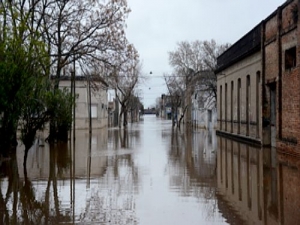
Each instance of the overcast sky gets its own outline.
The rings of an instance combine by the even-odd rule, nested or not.
[[[132,11],[127,21],[127,27],[126,34],[128,39],[136,48],[139,52],[143,67],[143,75],[149,76],[146,82],[140,84],[138,88],[142,90],[141,97],[145,107],[155,105],[155,99],[163,93],[168,93],[163,79],[162,78],[163,73],[170,72],[171,68],[168,63],[168,52],[176,49],[178,42],[199,40],[201,41],[215,39],[218,44],[229,43],[233,44],[273,12],[286,1],[284,0],[128,0],[128,4]]]

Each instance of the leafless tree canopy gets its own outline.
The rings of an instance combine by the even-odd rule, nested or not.
[[[132,45],[128,45],[126,50],[123,56],[116,60],[117,64],[108,68],[107,71],[108,76],[107,76],[110,86],[115,90],[116,96],[121,106],[120,119],[123,115],[123,126],[126,127],[127,123],[127,116],[128,108],[132,99],[135,94],[135,89],[141,78],[142,65],[140,63],[138,54],[136,50]],[[121,122],[119,125],[121,126]]]
[[[70,69],[70,65],[76,60],[76,63],[86,65],[95,64],[103,66],[108,64],[112,65],[126,57],[125,54],[129,45],[125,35],[124,29],[126,25],[126,20],[130,11],[125,0],[27,0],[20,0],[10,1],[0,0],[0,6],[3,12],[0,16],[2,39],[7,35],[9,27],[19,27],[11,32],[17,33],[20,38],[25,39],[32,36],[44,42],[49,56],[51,56],[51,60],[45,69],[49,73],[56,76],[59,79],[63,72]]]
[[[169,63],[173,68],[173,72],[169,75],[165,75],[167,86],[173,88],[169,89],[171,96],[176,88],[176,92],[180,92],[182,96],[189,88],[192,93],[196,91],[202,93],[203,97],[213,105],[215,104],[217,95],[216,78],[214,71],[216,69],[217,61],[217,57],[223,52],[231,45],[228,44],[218,45],[215,40],[208,41],[200,41],[188,42],[184,41],[177,44],[177,48],[173,51],[169,52]],[[182,101],[184,103],[183,109],[187,104],[186,102]]]

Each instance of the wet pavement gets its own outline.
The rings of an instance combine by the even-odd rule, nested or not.
[[[276,153],[275,149],[265,149],[257,148],[216,136],[214,131],[197,130],[186,132],[171,128],[171,121],[158,119],[154,116],[146,116],[138,123],[129,125],[127,130],[115,128],[96,130],[90,136],[87,131],[77,130],[75,143],[49,145],[42,142],[36,143],[29,152],[25,171],[23,167],[24,146],[19,146],[17,154],[8,161],[2,161],[0,167],[0,211],[0,224],[137,224],[141,225],[222,224],[299,224],[300,194],[300,159]]]

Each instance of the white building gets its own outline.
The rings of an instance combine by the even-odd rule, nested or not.
[[[192,107],[191,114],[193,126],[200,128],[207,129],[213,129],[217,127],[217,114],[216,103],[214,97],[208,93],[205,89],[198,86],[199,87],[196,87],[194,92],[192,96]]]

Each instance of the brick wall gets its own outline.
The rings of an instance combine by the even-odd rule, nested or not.
[[[268,18],[265,24],[265,39],[264,43],[265,49],[265,81],[266,85],[265,108],[265,115],[268,119],[270,115],[270,96],[269,83],[276,82],[276,95],[277,99],[276,104],[276,116],[277,114],[276,123],[276,134],[277,142],[276,147],[280,148],[287,151],[300,154],[300,93],[299,88],[300,84],[299,67],[299,59],[296,60],[296,65],[291,68],[286,68],[287,61],[286,51],[294,47],[299,51],[297,47],[299,42],[299,38],[297,34],[299,33],[296,18],[295,9],[297,9],[297,0],[291,1],[281,7],[278,8],[277,12]]]

